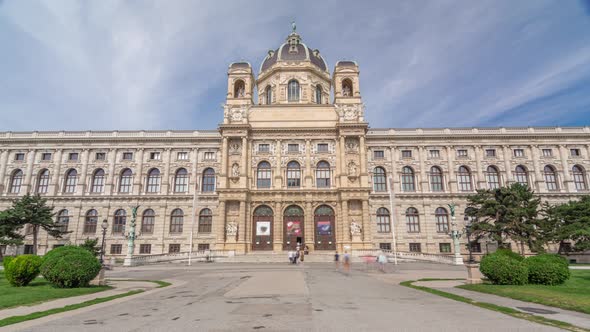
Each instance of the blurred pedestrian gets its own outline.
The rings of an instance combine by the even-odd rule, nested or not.
[[[339,260],[340,256],[338,252],[339,251],[336,251],[334,256],[335,268],[337,270],[339,270]]]
[[[351,264],[350,260],[350,256],[348,252],[346,251],[345,250],[343,262],[344,272],[348,275],[350,272],[350,264]]]
[[[381,272],[385,272],[385,263],[387,263],[387,258],[383,251],[381,251],[377,258],[377,261],[379,265],[379,269]]]

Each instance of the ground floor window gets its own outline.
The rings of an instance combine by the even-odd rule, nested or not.
[[[170,244],[169,247],[169,253],[179,253],[180,251],[180,244]]]
[[[391,243],[379,243],[379,248],[382,250],[391,250]]]
[[[409,246],[409,251],[412,252],[421,252],[421,244],[419,243],[410,243]]]
[[[150,254],[151,252],[151,244],[140,244],[139,254]]]
[[[122,252],[122,245],[120,244],[112,244],[110,248],[110,254],[121,254]]]
[[[208,244],[198,244],[198,251],[203,251],[208,250],[210,249],[210,245]]]
[[[24,254],[33,254],[33,245],[25,245],[24,250]]]
[[[481,253],[481,244],[477,242],[472,242],[471,245],[471,251],[475,253]]]
[[[53,249],[65,246],[62,244],[55,244],[57,245],[53,245],[52,249],[53,247]]]
[[[441,253],[450,253],[451,251],[451,244],[449,243],[439,243],[439,248]]]

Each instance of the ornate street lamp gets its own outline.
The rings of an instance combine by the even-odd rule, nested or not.
[[[466,226],[465,225],[467,239],[468,241],[467,248],[468,246],[469,258],[468,263],[471,264],[475,263],[475,261],[472,254],[472,244],[470,239],[471,231],[471,226],[472,218],[466,215],[465,215],[464,219]]]
[[[106,219],[105,218],[102,222],[101,226],[102,230],[102,240],[101,245],[100,262],[102,266],[104,262],[103,260],[105,249],[105,239],[106,233],[108,226],[108,220]]]
[[[451,213],[451,219],[452,221],[451,226],[451,230],[449,234],[453,241],[454,249],[453,265],[463,265],[463,259],[461,255],[460,243],[459,241],[462,234],[457,228],[455,214],[455,210],[456,204],[452,203],[448,205],[450,209]]]

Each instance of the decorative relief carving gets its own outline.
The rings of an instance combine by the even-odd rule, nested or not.
[[[241,154],[241,148],[242,150],[241,142],[238,140],[231,140],[229,144],[229,150],[230,154]]]
[[[248,112],[251,106],[247,105],[234,106],[228,105],[224,105],[224,123],[245,123],[247,119]]]
[[[238,163],[234,163],[232,166],[232,171],[231,176],[234,177],[238,177],[240,176],[240,172]]]
[[[359,144],[357,138],[347,138],[345,142],[346,150],[346,152],[353,153],[358,153]]]
[[[232,221],[233,222],[228,222],[226,226],[226,235],[228,238],[237,236],[238,230],[238,225],[236,222]]]
[[[340,118],[340,122],[349,121],[364,121],[365,108],[364,104],[335,104],[336,110]]]
[[[362,228],[360,224],[358,223],[353,219],[350,223],[350,231],[352,236],[359,235],[361,235],[362,231]]]
[[[347,166],[348,170],[348,176],[351,177],[355,177],[358,175],[358,171],[357,166],[355,162],[351,160],[348,164]]]

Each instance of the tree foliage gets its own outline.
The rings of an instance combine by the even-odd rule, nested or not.
[[[23,235],[20,232],[23,226],[22,224],[16,223],[8,218],[8,214],[5,210],[0,213],[0,245],[17,245],[22,244]],[[0,250],[0,257],[2,257],[2,253]]]
[[[567,241],[575,242],[572,251],[583,251],[590,250],[590,196],[587,195],[576,201],[570,201],[564,204],[552,205],[548,203],[543,204],[543,208],[542,212],[544,216],[540,224],[539,233],[545,241],[557,242],[561,244]],[[560,244],[560,253],[562,253],[564,246]]]
[[[98,244],[98,238],[94,238],[96,239],[86,239],[84,243],[80,244],[79,247],[80,247],[87,250],[93,254],[94,256],[98,256],[100,254],[101,248]]]

